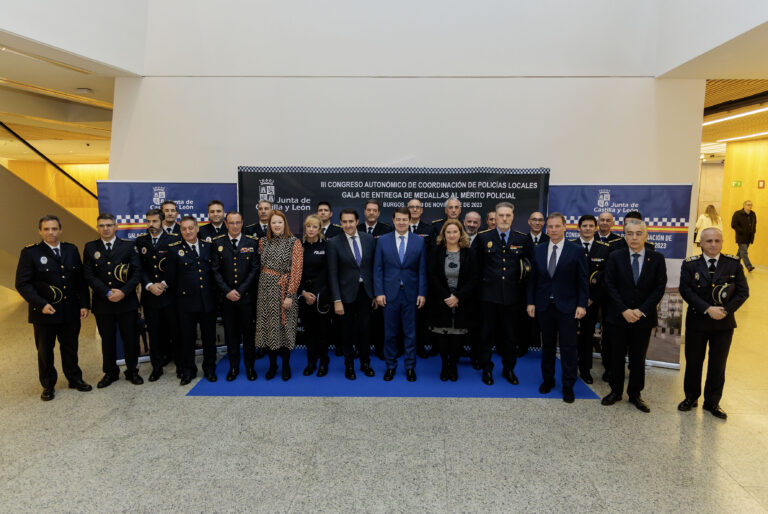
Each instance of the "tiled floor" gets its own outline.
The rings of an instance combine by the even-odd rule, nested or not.
[[[374,512],[426,511],[547,512],[763,512],[768,511],[768,387],[765,306],[768,302],[768,270],[760,269],[749,275],[752,297],[737,316],[739,323],[729,362],[723,406],[730,416],[726,423],[700,410],[685,415],[675,409],[682,396],[682,371],[650,368],[644,396],[653,412],[644,415],[625,402],[605,408],[596,400],[578,400],[573,405],[546,399],[480,399],[188,397],[170,372],[156,383],[134,386],[122,380],[107,389],[81,393],[68,389],[62,376],[53,402],[40,402],[31,326],[27,325],[24,304],[3,310],[0,326],[0,511],[147,512],[179,511]],[[81,332],[81,364],[92,385],[100,378],[100,356],[92,317]],[[602,381],[593,387],[602,396],[608,392]],[[149,372],[147,364],[141,366],[145,380]]]

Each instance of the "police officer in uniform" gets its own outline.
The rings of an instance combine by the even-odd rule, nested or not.
[[[216,362],[216,306],[213,281],[211,271],[214,250],[212,244],[198,238],[198,224],[193,216],[184,216],[180,221],[182,240],[169,244],[169,255],[166,279],[170,287],[175,291],[182,342],[181,346],[182,374],[180,385],[188,385],[197,374],[197,367],[195,361],[195,345],[199,323],[203,349],[203,372],[206,379],[211,382],[218,380],[215,372]]]
[[[519,329],[525,301],[525,287],[521,271],[532,256],[532,247],[525,234],[511,229],[514,207],[511,203],[502,202],[496,205],[496,228],[478,233],[475,242],[475,251],[482,278],[479,289],[479,298],[482,303],[483,318],[482,341],[478,359],[483,370],[482,381],[487,385],[493,385],[491,350],[494,342],[493,333],[500,334],[495,340],[502,356],[503,368],[502,375],[510,383],[516,386],[519,382],[514,372],[517,356],[517,339],[522,336]]]
[[[35,341],[38,354],[39,379],[43,388],[41,399],[46,402],[55,398],[54,389],[57,379],[57,372],[54,365],[54,345],[58,337],[63,371],[69,383],[69,387],[85,392],[93,388],[82,380],[82,372],[78,365],[78,339],[82,320],[88,316],[90,300],[87,284],[84,279],[80,255],[75,245],[60,241],[61,227],[59,218],[53,215],[45,215],[39,221],[39,233],[43,241],[29,245],[22,250],[17,269],[15,287],[28,303],[28,322],[33,324]]]
[[[320,218],[322,225],[320,230],[326,240],[339,234],[343,233],[341,226],[331,222],[332,216],[332,209],[330,203],[326,201],[320,201],[317,205],[316,210],[317,216]]]
[[[243,232],[246,235],[256,235],[258,238],[265,237],[267,232],[267,225],[268,225],[272,210],[272,204],[268,201],[262,200],[257,203],[257,214],[259,219],[257,223],[249,224],[244,227]]]
[[[207,208],[209,223],[199,228],[199,237],[207,242],[211,242],[213,238],[214,238],[227,233],[227,228],[224,222],[225,214],[223,203],[218,200],[212,200],[208,203]]]
[[[431,226],[431,231],[427,242],[430,249],[436,246],[436,241],[442,229],[443,224],[445,223],[446,219],[459,219],[461,212],[461,202],[455,197],[451,197],[444,203],[444,211],[446,216],[447,217],[432,221]]]
[[[177,375],[181,373],[179,354],[178,327],[175,303],[173,293],[169,288],[166,278],[167,263],[170,249],[169,245],[180,240],[180,235],[170,234],[162,230],[163,213],[158,209],[151,209],[146,212],[147,233],[141,235],[136,238],[136,244],[141,262],[141,280],[142,288],[141,301],[150,339],[150,357],[152,365],[152,371],[149,377],[150,383],[158,380],[163,373],[163,367],[173,359],[176,361]]]
[[[226,216],[227,234],[218,236],[213,239],[214,250],[212,264],[213,279],[217,286],[221,300],[221,308],[230,369],[226,377],[226,381],[233,381],[238,376],[240,368],[240,346],[242,342],[246,376],[249,381],[256,380],[257,374],[254,367],[255,361],[255,321],[253,314],[260,264],[258,237],[242,235],[243,221],[242,213],[231,211]]]
[[[602,212],[598,218],[598,229],[594,237],[599,241],[609,244],[617,240],[624,239],[619,235],[611,231],[614,224],[614,217],[612,213],[608,212]]]
[[[138,355],[139,351],[137,330],[138,308],[138,298],[135,290],[140,281],[141,263],[135,244],[131,241],[117,238],[115,234],[117,228],[114,214],[108,213],[100,213],[97,219],[97,228],[100,235],[100,239],[87,243],[84,249],[83,265],[85,278],[93,292],[92,299],[93,309],[102,343],[103,365],[104,376],[97,384],[97,388],[104,388],[119,379],[119,368],[116,363],[116,346],[118,329],[123,343],[126,367],[125,378],[137,386],[144,382],[138,371]]]
[[[709,343],[709,360],[704,391],[704,409],[721,419],[726,419],[727,415],[719,406],[725,380],[726,363],[736,323],[734,313],[749,297],[749,288],[737,256],[721,254],[723,235],[719,229],[713,227],[702,230],[701,239],[702,254],[689,257],[682,263],[679,290],[683,298],[688,304],[686,323],[685,348],[686,365],[684,381],[685,398],[678,406],[678,411],[689,411],[696,406],[701,392],[701,377],[704,358]]]
[[[178,214],[178,209],[175,202],[169,200],[163,202],[161,205],[161,209],[164,219],[163,218],[162,230],[169,234],[173,234],[180,235],[180,226],[176,221]]]

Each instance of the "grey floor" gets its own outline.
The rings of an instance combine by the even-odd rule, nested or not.
[[[644,395],[653,412],[644,415],[625,402],[605,408],[596,400],[578,400],[570,406],[558,400],[516,399],[220,398],[184,396],[191,386],[181,387],[170,372],[155,383],[134,386],[123,380],[104,390],[82,393],[67,389],[61,376],[55,401],[40,402],[31,326],[26,324],[24,306],[9,301],[0,321],[0,512],[166,512],[306,512],[423,512],[555,512],[765,512],[768,508],[768,375],[764,372],[766,361],[764,306],[768,297],[768,271],[758,270],[749,277],[754,296],[739,315],[740,326],[732,349],[723,407],[730,414],[727,423],[701,411],[685,414],[675,411],[683,391],[681,371],[650,368]],[[81,362],[87,380],[95,385],[101,375],[94,321],[89,317],[82,331]],[[598,395],[608,394],[603,382],[593,385]],[[146,380],[150,369],[144,364],[141,371]]]

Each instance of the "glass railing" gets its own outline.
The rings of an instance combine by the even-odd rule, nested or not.
[[[88,224],[93,224],[98,214],[98,205],[96,193],[49,159],[5,124],[0,121],[0,164],[52,200]]]

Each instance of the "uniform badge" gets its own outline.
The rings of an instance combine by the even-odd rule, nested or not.
[[[45,264],[49,261],[48,260],[46,256],[42,256],[40,259],[41,264]]]
[[[694,275],[694,280],[697,281],[699,280],[700,276],[698,272],[697,271]]]
[[[146,254],[147,253],[147,249],[146,247],[142,247],[141,252],[142,254]]]
[[[212,240],[210,236],[207,237],[203,240],[210,243]]]
[[[101,255],[99,251],[96,251],[93,256],[94,256],[94,259],[100,259]]]
[[[487,246],[489,249],[493,247],[493,245],[492,241],[489,241],[487,244]]]
[[[217,252],[223,252],[223,246],[219,245],[221,246],[218,246],[217,250],[219,251]]]
[[[184,257],[185,253],[184,250],[180,249],[178,252],[178,254],[180,257]]]

